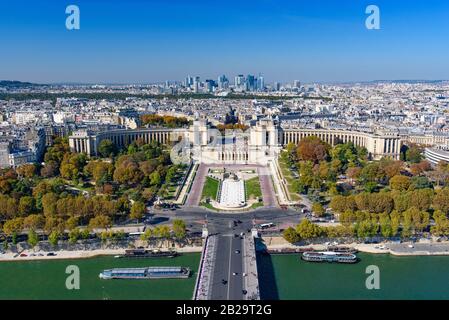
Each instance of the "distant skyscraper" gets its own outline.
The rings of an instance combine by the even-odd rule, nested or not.
[[[235,77],[234,84],[235,88],[239,89],[243,89],[244,83],[245,83],[245,79],[243,75],[239,75]]]
[[[205,85],[206,91],[210,93],[213,92],[216,85],[214,80],[208,80],[210,79],[206,80],[205,81]]]
[[[254,75],[248,75],[246,79],[246,91],[255,91],[256,89],[256,79]]]
[[[189,74],[185,79],[185,87],[191,87],[193,84],[193,79]]]
[[[229,85],[229,82],[226,76],[224,75],[223,75],[218,78],[218,87],[221,89],[227,89]]]
[[[298,90],[301,86],[300,81],[298,80],[294,80],[293,85],[294,88],[298,88]]]
[[[197,93],[199,93],[200,79],[200,77],[196,76],[193,83],[194,88],[194,92]]]
[[[278,82],[274,82],[274,89],[275,91],[279,91],[281,87],[280,83]]]
[[[259,84],[257,86],[259,91],[264,91],[265,85],[264,81],[264,77],[259,75],[257,83]]]

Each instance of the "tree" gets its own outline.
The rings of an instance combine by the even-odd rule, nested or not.
[[[351,181],[358,179],[360,175],[362,169],[359,167],[349,167],[346,172],[347,177],[352,180]]]
[[[101,156],[105,158],[109,157],[113,157],[116,154],[117,150],[116,146],[115,145],[112,141],[108,139],[105,139],[100,142],[98,147],[98,151]]]
[[[433,206],[436,210],[440,210],[441,211],[445,214],[449,214],[449,188],[445,188],[440,190],[436,193],[436,194],[433,200]]]
[[[401,220],[401,216],[399,212],[396,211],[392,211],[390,215],[391,226],[392,232],[392,236],[396,236],[398,232],[400,225]]]
[[[142,219],[145,213],[146,207],[144,202],[139,201],[135,201],[131,207],[130,218],[133,219],[139,220]]]
[[[33,248],[37,245],[39,241],[37,233],[32,229],[31,229],[28,234],[28,239],[27,241],[29,245]]]
[[[323,216],[325,214],[325,210],[323,206],[318,202],[314,202],[311,209],[314,214],[319,217]]]
[[[115,170],[113,176],[114,181],[123,184],[132,185],[138,183],[142,180],[143,176],[142,172],[140,171],[139,166],[137,162],[133,157],[128,155],[124,155],[119,157],[115,165]]]
[[[170,228],[166,225],[161,225],[163,226],[159,226],[155,228],[154,229],[154,234],[160,238],[165,239],[171,238],[170,237]]]
[[[377,234],[378,227],[377,224],[376,224],[369,220],[364,220],[360,222],[359,222],[356,227],[357,231],[357,236],[360,238],[366,238],[371,237]]]
[[[411,184],[410,178],[406,176],[400,175],[394,175],[390,180],[390,187],[392,190],[396,190],[403,191],[408,190]]]
[[[290,243],[294,244],[300,241],[300,237],[296,231],[293,227],[289,227],[283,231],[283,238]]]
[[[405,156],[407,161],[413,163],[420,163],[423,157],[421,148],[414,144],[413,144],[411,145],[410,145],[406,152]]]
[[[140,239],[144,241],[148,241],[154,234],[154,233],[153,229],[149,228],[148,227],[142,235],[141,235]]]
[[[174,221],[173,219],[173,230],[174,236],[178,239],[182,239],[186,237],[186,225],[184,221],[179,219],[175,219]]]
[[[357,205],[354,196],[347,196],[347,197],[339,195],[335,195],[337,196],[332,197],[330,204],[329,204],[332,210],[339,213],[342,213],[349,210],[350,211],[354,211],[357,209]]]
[[[7,236],[11,236],[11,235],[20,233],[23,229],[23,218],[19,217],[9,220],[7,220],[3,225],[3,231]]]
[[[393,231],[390,216],[389,218],[388,214],[381,214],[379,218],[380,226],[381,233],[383,237],[388,238],[392,236],[393,236]]]
[[[400,175],[404,167],[404,163],[402,161],[398,161],[389,159],[380,159],[382,160],[378,163],[380,164],[380,169],[385,173],[386,177],[391,178],[397,175]]]
[[[66,228],[71,231],[71,230],[75,230],[78,226],[79,222],[79,217],[75,216],[71,216],[73,217],[69,217],[66,222]]]
[[[53,216],[55,216],[57,211],[56,210],[56,205],[58,200],[58,196],[54,193],[47,193],[42,196],[42,204],[43,212],[46,217]]]
[[[315,136],[311,136],[303,138],[299,143],[297,150],[297,154],[298,158],[304,161],[311,161],[315,163],[318,163],[323,160],[327,159],[330,146]]]
[[[434,191],[431,189],[419,189],[412,192],[411,192],[410,196],[409,203],[411,207],[415,207],[420,210],[423,211],[427,211],[429,210],[431,205],[434,197]]]
[[[112,226],[112,222],[110,217],[105,215],[99,215],[97,216],[92,218],[89,222],[89,227],[92,229],[100,228],[107,229],[111,227]]]
[[[78,228],[73,228],[69,233],[69,243],[71,244],[75,244],[81,236],[80,231]]]
[[[26,164],[19,166],[16,170],[17,174],[20,176],[27,178],[32,178],[35,174],[36,170],[36,166],[33,164]]]
[[[35,201],[33,197],[27,196],[23,196],[25,197],[21,197],[19,201],[19,205],[18,209],[21,216],[26,216],[34,212],[35,210]]]
[[[77,180],[82,172],[86,163],[87,159],[86,155],[84,153],[76,154],[66,153],[61,163],[60,170],[61,177],[71,180]]]
[[[57,246],[59,240],[60,234],[58,231],[53,231],[49,234],[48,239],[49,243],[53,246]]]
[[[45,163],[45,164],[41,169],[40,173],[42,177],[47,178],[54,177],[58,175],[59,169],[59,164],[54,161],[49,161]]]
[[[156,186],[160,185],[162,181],[160,173],[158,171],[154,171],[150,176],[150,183],[152,186]]]
[[[431,233],[436,236],[444,236],[449,235],[449,221],[447,217],[444,213],[439,210],[436,210],[433,214],[433,220],[435,221],[435,225],[431,227]]]
[[[307,219],[303,219],[300,224],[297,225],[296,230],[300,237],[300,238],[305,239],[310,239],[315,238],[320,236],[322,232],[322,230],[318,225],[314,224],[310,221]]]
[[[33,214],[24,218],[23,223],[24,228],[26,228],[30,230],[36,230],[43,227],[45,223],[45,220],[43,216],[39,214]]]

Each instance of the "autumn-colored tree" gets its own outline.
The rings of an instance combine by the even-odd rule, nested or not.
[[[290,243],[294,244],[300,241],[300,237],[296,231],[293,227],[289,227],[283,231],[283,238]]]
[[[182,239],[186,237],[186,231],[187,233],[186,226],[186,225],[184,221],[180,219],[176,219],[174,220],[173,221],[173,230],[174,236],[178,239]]]
[[[443,188],[437,192],[433,200],[433,206],[436,210],[440,210],[441,211],[445,214],[449,214],[449,188]]]
[[[114,181],[118,182],[118,183],[131,185],[139,182],[142,180],[143,176],[142,172],[140,171],[138,163],[134,160],[132,156],[126,155],[119,157],[116,163],[116,168],[114,172],[113,177]]]
[[[3,225],[3,231],[7,236],[11,236],[11,235],[20,233],[23,229],[23,223],[24,219],[20,217],[18,217],[13,219],[5,221],[5,222]]]
[[[325,210],[321,203],[317,202],[314,202],[312,206],[312,211],[315,215],[319,217],[324,215],[325,214]]]
[[[315,136],[312,136],[301,139],[298,145],[297,151],[297,155],[300,160],[307,161],[311,161],[317,163],[328,158],[328,154],[330,146]]]
[[[22,165],[17,168],[16,169],[17,174],[22,177],[28,178],[32,178],[35,174],[36,170],[36,166],[33,164],[26,164]]]
[[[35,230],[39,229],[43,227],[45,223],[45,217],[39,214],[32,214],[24,218],[23,223],[23,227],[30,230]]]
[[[105,229],[111,228],[112,224],[111,218],[105,215],[99,215],[97,216],[92,218],[89,222],[89,228],[94,229],[100,228]]]
[[[101,141],[98,146],[98,151],[101,156],[105,158],[114,156],[117,152],[117,148],[115,144],[110,140],[109,139],[105,139]]]
[[[318,237],[322,234],[322,229],[317,225],[313,223],[307,219],[305,219],[301,221],[301,223],[296,226],[296,231],[302,239],[310,239]]]
[[[406,190],[410,187],[411,181],[409,177],[402,175],[394,175],[390,180],[390,188],[393,190],[405,191]]]
[[[134,202],[131,208],[130,217],[131,219],[135,219],[138,220],[142,219],[145,213],[146,209],[145,203],[140,201],[135,201],[137,202]]]

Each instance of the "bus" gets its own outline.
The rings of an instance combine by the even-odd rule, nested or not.
[[[259,228],[263,230],[263,229],[267,229],[275,226],[275,224],[273,223],[263,223],[265,224],[261,224],[260,223]]]

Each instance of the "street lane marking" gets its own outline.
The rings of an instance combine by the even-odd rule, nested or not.
[[[230,243],[229,258],[229,262],[228,269],[229,267],[228,276],[228,285],[227,290],[228,288],[227,295],[227,300],[230,300],[230,294],[231,276],[231,269],[232,251],[232,243],[233,237],[230,237]]]

